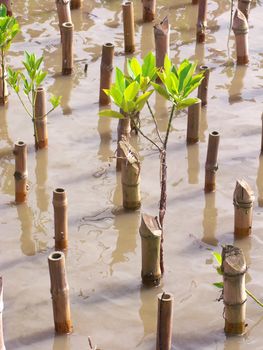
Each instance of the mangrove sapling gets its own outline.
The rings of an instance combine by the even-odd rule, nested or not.
[[[126,77],[117,67],[116,72],[116,80],[109,90],[104,90],[111,98],[115,105],[121,109],[122,113],[111,110],[100,111],[99,116],[113,117],[121,119],[130,118],[133,125],[139,134],[151,142],[158,151],[160,156],[160,178],[161,190],[159,206],[159,221],[163,231],[163,224],[166,208],[166,196],[167,168],[166,153],[172,122],[176,111],[187,107],[197,102],[198,98],[190,98],[188,97],[200,84],[203,78],[203,73],[195,74],[196,64],[191,63],[186,59],[177,67],[173,65],[170,59],[166,56],[164,62],[164,68],[160,70],[156,70],[156,60],[151,52],[144,58],[142,66],[135,58],[128,62],[128,67],[129,77]],[[148,102],[153,90],[146,91],[150,86],[172,104],[167,128],[164,138],[160,135],[157,124],[156,119]],[[142,130],[140,119],[138,119],[138,112],[140,112],[146,103],[153,119],[158,140],[156,141],[147,136]],[[162,244],[161,246],[161,266],[162,274],[164,271],[162,252]],[[156,72],[163,85],[155,83]]]
[[[7,82],[13,89],[17,95],[24,109],[33,122],[35,143],[35,149],[41,148],[39,146],[39,137],[37,129],[37,121],[38,117],[36,114],[36,99],[37,95],[36,92],[37,90],[43,82],[47,74],[47,72],[42,71],[41,66],[43,60],[43,56],[37,58],[35,54],[31,54],[25,51],[25,61],[22,62],[26,70],[26,75],[20,70],[16,71],[8,67],[8,77]],[[49,100],[52,106],[52,108],[44,115],[40,118],[46,118],[52,111],[60,105],[61,96],[57,96],[51,95]],[[22,98],[21,94],[21,90],[26,98],[27,102]]]
[[[0,91],[0,104],[3,105],[7,102],[7,98],[8,94],[7,89],[5,77],[6,68],[5,59],[6,54],[10,46],[12,41],[16,35],[19,31],[19,26],[15,18],[8,16],[7,9],[5,5],[1,4],[0,7],[0,39],[1,61],[1,68]]]

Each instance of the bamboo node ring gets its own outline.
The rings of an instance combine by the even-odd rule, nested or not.
[[[240,302],[233,304],[235,303],[229,303],[225,301],[224,300],[224,305],[226,305],[232,307],[239,307],[241,305],[245,304],[247,301],[247,297],[244,301]]]

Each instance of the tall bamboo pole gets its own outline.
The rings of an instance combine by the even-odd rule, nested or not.
[[[71,75],[73,70],[73,42],[74,26],[71,22],[67,22],[62,24],[62,74],[65,75]]]
[[[236,43],[236,48],[237,64],[239,65],[243,65],[248,63],[249,61],[248,38],[248,33],[249,29],[246,17],[245,16],[239,9],[236,9],[233,20],[232,30],[234,31]]]
[[[6,6],[7,10],[7,14],[8,16],[12,16],[12,7],[11,0],[0,0],[0,4],[4,4]]]
[[[82,0],[71,0],[70,3],[70,7],[73,11],[73,9],[77,9],[81,7],[82,5]]]
[[[216,187],[216,172],[218,169],[218,165],[217,161],[218,151],[220,136],[218,132],[214,131],[209,134],[209,138],[208,145],[206,162],[205,167],[205,185],[204,190],[206,193],[215,191]]]
[[[67,208],[68,204],[66,192],[63,188],[58,188],[53,191],[53,196],[54,218],[55,240],[55,249],[58,250],[63,250],[68,248],[68,217]]]
[[[140,0],[142,1],[143,11],[143,21],[146,22],[151,22],[155,19],[156,7],[156,0]]]
[[[201,101],[200,98],[197,102],[192,105],[188,107],[188,111],[187,128],[187,136],[186,138],[187,144],[193,144],[198,142],[199,140],[199,129],[201,110]]]
[[[164,64],[164,60],[166,55],[170,56],[169,55],[170,37],[170,26],[168,21],[168,17],[167,16],[159,23],[161,24],[156,24],[154,27],[155,49],[156,53],[156,65],[158,68],[162,68]]]
[[[49,255],[48,260],[50,277],[51,287],[50,289],[52,297],[53,308],[53,312],[55,328],[56,333],[67,334],[72,332],[72,328],[70,307],[69,292],[69,288],[67,280],[65,265],[65,256],[63,252],[57,251]]]
[[[111,43],[107,43],[103,45],[102,50],[102,56],[100,68],[100,85],[99,104],[103,106],[110,104],[111,100],[109,96],[107,96],[103,90],[104,89],[109,89],[112,81],[113,62],[114,50],[114,45]]]
[[[0,350],[6,350],[4,341],[3,326],[3,311],[4,307],[3,300],[3,287],[2,278],[0,275]]]
[[[206,17],[207,15],[207,0],[199,0],[198,3],[198,13],[197,28],[196,39],[197,43],[204,43],[205,41],[205,33],[207,25]]]
[[[250,7],[252,0],[238,0],[238,8],[245,16],[247,20],[248,20],[250,9]]]
[[[207,105],[208,89],[208,87],[210,72],[208,66],[204,65],[203,65],[199,67],[200,72],[203,72],[204,76],[203,81],[202,79],[201,83],[198,88],[198,98],[201,99],[202,103],[202,107],[203,106]]]
[[[36,149],[40,149],[47,148],[48,144],[48,138],[47,123],[46,96],[46,92],[44,87],[39,87],[36,89],[35,108],[35,123],[36,127],[35,144]]]
[[[27,179],[28,175],[27,168],[27,148],[26,144],[22,141],[19,141],[15,143],[13,152],[15,156],[15,171],[14,175],[15,181],[15,201],[17,204],[25,202],[27,197]]]
[[[230,245],[226,245],[228,246],[223,247],[222,256],[222,264],[221,269],[223,273],[224,288],[223,291],[223,298],[225,307],[224,312],[225,326],[224,330],[227,335],[240,335],[244,334],[246,325],[245,323],[246,313],[246,305],[247,297],[245,287],[245,276],[247,269],[245,258],[241,249]]]
[[[173,305],[174,299],[172,294],[164,292],[158,295],[158,314],[157,329],[156,346],[156,350],[171,350],[172,340],[173,313]]]
[[[124,41],[125,53],[133,53],[135,50],[135,39],[134,18],[134,13],[133,2],[131,1],[126,1],[122,4],[123,18],[124,37]]]
[[[254,196],[252,190],[248,184],[245,180],[237,180],[236,185],[233,196],[234,212],[235,213],[234,218],[234,234],[236,238],[242,238],[248,236],[251,232],[252,223],[253,207]]]
[[[56,4],[58,16],[60,31],[61,35],[62,34],[61,32],[62,24],[68,22],[72,22],[71,16],[70,5],[70,0],[56,0]]]

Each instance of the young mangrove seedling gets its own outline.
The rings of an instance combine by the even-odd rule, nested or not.
[[[26,74],[19,70],[18,71],[8,68],[8,77],[7,81],[13,89],[17,95],[24,109],[33,122],[35,143],[36,149],[38,149],[38,141],[39,139],[36,125],[37,125],[36,107],[36,92],[46,77],[47,72],[42,71],[41,66],[43,60],[43,56],[37,58],[35,54],[31,54],[25,51],[25,60],[22,62],[26,70]],[[61,96],[57,96],[51,95],[49,102],[51,103],[52,107],[47,113],[39,118],[43,118],[50,114],[52,111],[60,105]],[[21,89],[27,101],[26,103],[25,99],[21,95]]]

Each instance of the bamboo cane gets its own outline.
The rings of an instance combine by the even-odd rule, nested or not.
[[[207,0],[199,0],[198,3],[198,13],[197,28],[196,39],[197,43],[204,43],[205,41],[205,33],[207,25],[206,17],[207,15]]]
[[[243,253],[241,249],[230,245],[226,245],[228,246],[223,247],[222,254],[222,263],[221,268],[223,275],[224,286],[223,293],[223,298],[225,307],[224,312],[225,326],[224,330],[227,335],[241,335],[245,333],[246,303],[247,299],[245,287],[245,276],[247,269],[246,262]]]
[[[154,20],[156,11],[156,0],[142,0],[143,12],[143,21],[146,22],[151,22]]]
[[[253,192],[250,187],[245,180],[237,180],[236,185],[233,196],[234,212],[235,212],[234,219],[234,234],[236,238],[242,238],[248,236],[251,232],[252,223],[253,207],[253,203],[254,199]]]
[[[22,203],[26,201],[27,195],[27,179],[28,175],[27,170],[27,148],[26,144],[22,141],[17,141],[14,146],[15,164],[15,171],[14,175],[15,181],[15,200],[16,204]]]
[[[247,20],[248,20],[250,9],[250,7],[252,0],[238,0],[238,8],[245,16]]]
[[[188,107],[188,111],[187,130],[187,136],[186,138],[187,144],[193,144],[198,142],[199,140],[199,127],[201,111],[201,101],[200,98],[197,102],[192,105]]]
[[[111,100],[109,96],[107,96],[103,90],[104,89],[109,89],[112,81],[113,62],[114,50],[114,45],[111,43],[107,43],[103,45],[102,50],[102,56],[100,70],[100,87],[99,104],[102,105],[109,105]]]
[[[198,98],[201,99],[202,103],[202,107],[203,106],[207,105],[208,87],[210,71],[208,67],[209,66],[201,65],[199,69],[204,75],[204,77],[201,83],[198,88]]]
[[[130,118],[126,115],[124,113],[124,117],[123,119],[119,119],[117,131],[117,138],[118,136],[117,143],[117,148],[116,157],[117,155],[116,164],[116,169],[117,171],[121,171],[122,158],[123,156],[122,152],[119,146],[119,141],[121,141],[123,136],[129,139],[131,130],[131,123]]]
[[[8,88],[7,83],[5,77],[3,81],[2,73],[2,69],[0,66],[0,105],[5,105],[8,101]]]
[[[82,0],[71,0],[70,3],[70,9],[79,9],[82,5]]]
[[[161,236],[162,232],[157,218],[146,214],[142,214],[141,224],[139,230],[141,238],[142,252],[142,266],[141,275],[143,284],[149,286],[159,286],[161,277],[160,260],[160,254]]]
[[[62,24],[68,22],[72,22],[71,16],[70,5],[70,0],[56,0],[56,4],[58,16],[60,30],[61,36],[62,34]],[[62,36],[61,39],[62,41]]]
[[[72,328],[70,308],[69,291],[65,267],[65,256],[63,252],[57,251],[49,255],[48,259],[49,267],[50,279],[51,287],[50,291],[51,291],[53,307],[53,312],[55,328],[56,333],[60,333],[61,334],[65,333],[67,334],[72,332]]]
[[[7,16],[12,16],[12,7],[11,0],[0,0],[0,4],[4,4],[6,6],[7,10]]]
[[[170,350],[172,343],[172,337],[173,315],[173,305],[174,299],[172,294],[164,292],[158,295],[158,312],[157,329],[156,346],[156,350]]]
[[[141,205],[140,182],[140,165],[139,156],[135,149],[130,145],[124,137],[119,143],[119,148],[120,148],[124,158],[122,162],[121,169],[122,186],[123,202],[123,208],[130,210],[137,210]]]
[[[58,188],[53,191],[53,196],[54,218],[55,241],[55,249],[58,250],[63,250],[68,248],[68,215],[67,210],[68,204],[66,192],[63,188]]]
[[[218,149],[220,137],[219,133],[216,131],[214,131],[209,134],[209,138],[208,145],[206,162],[205,167],[205,185],[204,190],[206,193],[215,191],[216,187],[216,172],[218,169],[217,157],[218,155]]]
[[[71,75],[73,70],[73,42],[74,26],[71,22],[67,22],[62,24],[62,74],[65,75]]]
[[[170,56],[169,55],[170,37],[170,26],[168,21],[168,17],[166,16],[160,24],[158,24],[154,25],[154,36],[155,40],[156,60],[156,65],[158,68],[162,68],[164,64],[164,60],[166,55]]]
[[[134,13],[133,2],[131,1],[127,1],[122,4],[123,18],[124,38],[125,53],[133,53],[135,50],[135,39],[134,18]]]
[[[35,106],[35,117],[34,115],[36,128],[35,143],[35,147],[36,149],[40,149],[47,148],[48,144],[48,137],[47,124],[46,97],[46,92],[44,88],[45,87],[39,87],[36,89]]]
[[[236,44],[236,48],[237,64],[239,65],[243,65],[248,63],[249,61],[248,40],[248,32],[249,30],[247,20],[244,14],[238,9],[236,9],[236,11],[234,15],[232,28],[235,35]]]
[[[3,289],[2,278],[0,275],[0,350],[6,350],[4,341],[3,326],[3,311],[4,307],[3,300]]]

